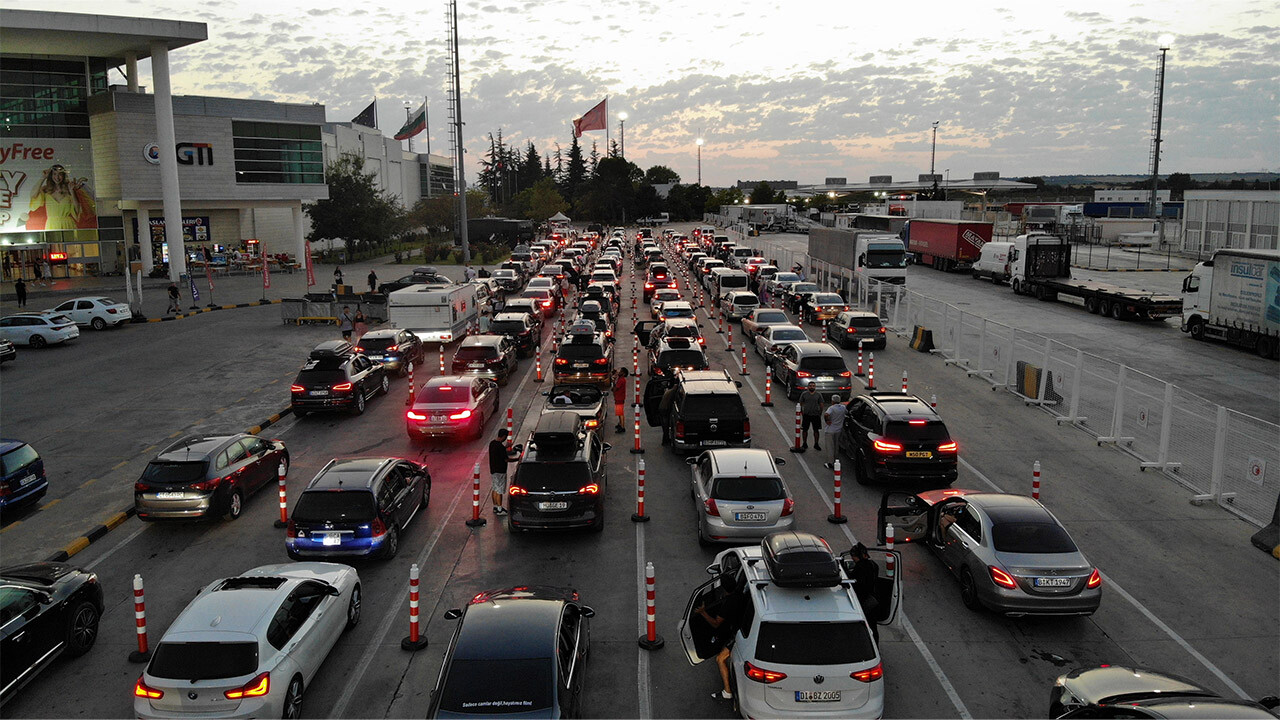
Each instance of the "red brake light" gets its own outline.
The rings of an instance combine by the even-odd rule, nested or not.
[[[286,530],[286,537],[291,538],[297,538],[297,531],[295,523],[291,518],[288,522]]]
[[[364,350],[363,346],[356,345],[354,347],[353,345],[353,350],[357,352],[363,352]]]
[[[347,383],[342,383],[332,386],[332,390],[337,391],[348,391],[352,390],[353,386],[352,382],[345,382]]]
[[[528,491],[524,488],[520,486],[515,485],[511,485],[508,490],[508,494],[512,496],[519,495],[527,495]]]
[[[462,420],[469,419],[473,412],[469,409],[465,409],[457,413],[453,413],[448,416],[450,420]]]
[[[743,439],[745,440],[750,439],[751,435],[751,425],[749,419],[743,419]]]
[[[952,441],[938,445],[938,452],[943,453],[953,453],[958,451],[958,446],[956,442]]]
[[[994,566],[989,566],[989,570],[992,580],[998,585],[1010,589],[1016,589],[1017,584],[1013,577],[1004,571]]]
[[[240,699],[246,697],[259,697],[267,695],[270,689],[270,681],[269,672],[264,672],[251,680],[245,685],[238,689],[225,691],[224,696],[228,699]]]
[[[598,358],[594,360],[594,364],[601,365],[607,365],[610,359],[607,358]]]
[[[550,300],[546,300],[542,302],[542,306],[545,307],[551,307],[552,303],[552,301]]]
[[[708,498],[704,503],[704,509],[707,516],[718,517],[719,515],[718,507],[714,498]]]
[[[426,420],[427,416],[424,414],[415,412],[412,410],[406,412],[406,417],[411,420]]]
[[[566,365],[568,362],[568,360],[564,358],[556,358],[554,362],[555,365]]]
[[[800,378],[805,378],[812,377],[812,373],[808,371],[797,371],[796,376]]]
[[[685,434],[685,425],[683,420],[679,420],[675,422],[674,435],[678,438],[683,438]]]
[[[591,483],[582,487],[578,490],[578,494],[593,495],[599,494],[599,484]]]
[[[884,453],[891,453],[903,451],[903,445],[878,439],[874,439],[873,442],[873,446],[876,451]]]
[[[701,337],[698,337],[698,343],[701,345],[705,345],[705,338]]]
[[[300,385],[295,384],[291,385],[291,392],[296,393],[305,392],[305,388]]]
[[[882,678],[883,674],[882,664],[878,664],[874,667],[866,670],[858,671],[851,673],[850,677],[864,683],[869,683]]]
[[[792,514],[794,507],[794,503],[793,499],[788,497],[784,500],[784,504],[781,513],[782,516],[788,516]]]
[[[851,371],[846,370],[840,373],[839,374],[840,377],[851,377],[852,375]]]
[[[144,492],[149,489],[149,486],[143,483],[139,482],[135,482],[135,492]],[[6,483],[6,485],[0,485],[0,493],[7,494],[9,487]]]
[[[882,327],[879,328],[878,332],[881,334],[885,334],[886,332],[886,328],[882,326]]]
[[[645,289],[652,289],[654,288],[654,284],[649,282],[648,281],[645,285]]]
[[[213,490],[217,488],[223,478],[221,477],[211,479],[190,484],[190,489],[203,492]]]
[[[394,344],[386,348],[386,352],[397,352],[399,349],[398,345]]]
[[[781,672],[763,669],[756,666],[749,662],[744,662],[744,672],[749,679],[765,684],[771,684],[786,678],[786,674]]]
[[[136,697],[141,697],[151,699],[159,699],[164,697],[164,691],[152,688],[146,685],[140,676],[135,685],[134,693]]]
[[[1087,588],[1091,589],[1101,586],[1102,580],[1099,571],[1095,567],[1089,577],[1086,584]]]
[[[386,535],[387,530],[386,526],[380,517],[375,517],[370,525],[371,534],[375,537]]]

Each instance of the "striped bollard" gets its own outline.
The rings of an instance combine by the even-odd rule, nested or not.
[[[842,489],[841,466],[839,460],[835,460],[832,466],[833,470],[834,484],[833,488],[834,512],[828,516],[828,521],[837,524],[842,524],[847,522],[847,517],[842,515]],[[833,438],[832,442],[836,442]]]
[[[795,408],[794,443],[789,452],[800,453],[804,451],[801,446],[802,442],[802,411],[800,403],[797,401]]]
[[[826,343],[828,342],[828,329],[829,321],[823,320],[822,319],[821,324],[822,329],[821,342]]]
[[[439,347],[439,372],[442,377],[445,373],[445,362],[444,355],[445,357],[444,343],[442,340]]]
[[[864,341],[859,339],[858,344],[857,369],[855,375],[858,377],[862,377],[865,375],[864,370],[864,349],[863,347]]]
[[[869,353],[868,364],[867,385],[867,389],[873,391],[875,390],[874,369],[874,351]]]
[[[408,366],[408,390],[406,402],[406,406],[412,406],[414,401],[415,386],[414,379],[414,366],[411,361]]]
[[[1033,499],[1039,500],[1040,496],[1041,474],[1041,466],[1039,461],[1035,461],[1033,468],[1033,474],[1032,495]]]
[[[287,468],[283,460],[277,467],[278,483],[279,505],[279,519],[274,522],[273,526],[278,529],[288,527],[288,521],[287,497],[286,484],[286,478]]]
[[[645,513],[645,464],[643,458],[639,458],[637,466],[637,511],[630,518],[635,522],[646,522],[650,519]]]
[[[652,562],[646,562],[645,570],[646,582],[646,634],[639,639],[639,646],[647,650],[655,650],[661,648],[664,643],[663,639],[657,634],[656,627],[655,600],[655,587],[654,568]]]
[[[894,529],[893,525],[890,523],[886,525],[885,533],[886,539],[886,549],[892,551],[895,544]]]
[[[734,349],[733,342],[732,323],[728,326],[727,335],[727,344],[726,351],[731,353]]]
[[[633,404],[634,443],[634,447],[629,451],[633,454],[642,454],[645,452],[641,444],[640,406],[640,404]],[[638,377],[637,382],[638,385]]]
[[[642,404],[641,399],[640,379],[638,373],[635,373],[633,385],[634,391],[633,406],[638,406]]]
[[[480,515],[480,473],[478,462],[473,468],[473,508],[472,517],[464,523],[469,527],[481,527],[485,526],[487,522],[485,518]]]
[[[632,374],[638,378],[638,344],[633,341],[632,358]]]
[[[931,409],[936,410],[937,404],[937,399],[936,394],[931,395],[930,404]]]
[[[544,381],[540,349],[535,356],[535,368],[536,376],[533,382],[540,383]]]
[[[506,412],[506,429],[507,431],[506,446],[509,451],[514,443],[513,426],[513,408],[509,407]]]
[[[717,317],[718,324],[718,328],[716,331],[717,334],[724,334],[724,319],[722,314],[717,311],[715,313]]]
[[[906,369],[904,369],[902,375],[901,392],[905,394],[908,393],[908,374]]]
[[[764,400],[760,405],[764,407],[772,407],[773,405],[771,399],[772,369],[770,365],[766,365],[765,392],[765,396]]]
[[[746,376],[750,374],[747,365],[747,349],[744,342],[740,347],[741,352],[740,367],[740,375]]]
[[[418,651],[428,646],[428,640],[420,634],[419,619],[419,566],[415,563],[411,565],[409,579],[409,636],[401,640],[401,649],[408,651]]]
[[[128,655],[129,662],[136,663],[146,662],[150,658],[151,654],[148,648],[148,643],[145,612],[145,604],[143,580],[140,574],[135,574],[133,585],[136,633],[138,649]]]

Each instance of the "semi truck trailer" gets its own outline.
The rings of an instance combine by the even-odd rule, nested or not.
[[[821,227],[811,229],[808,241],[808,253],[811,258],[854,271],[855,288],[862,283],[876,281],[897,284],[906,284],[906,252],[902,241],[894,235],[878,231],[844,230]]]
[[[1280,250],[1265,249],[1219,249],[1209,261],[1198,263],[1182,284],[1184,303],[1181,330],[1197,340],[1217,339],[1252,350],[1264,358],[1277,359],[1280,354]]]
[[[939,219],[911,219],[903,228],[900,236],[906,243],[908,251],[916,255],[917,262],[945,272],[960,269],[968,269],[979,257],[982,246],[992,240],[993,224],[988,222]]]

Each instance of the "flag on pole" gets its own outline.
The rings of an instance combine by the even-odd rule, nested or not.
[[[377,129],[376,97],[373,102],[355,117],[350,122]]]
[[[425,101],[407,120],[394,137],[395,140],[402,140],[409,139],[423,132],[426,128],[426,117],[427,109]]]
[[[316,285],[316,283],[311,254],[311,245],[309,241],[304,242],[306,278],[307,276],[307,286],[310,287]]]
[[[606,129],[607,125],[607,97],[580,118],[573,121],[574,125],[574,133],[575,137],[581,137],[583,132],[594,130]]]
[[[268,259],[264,254],[261,259],[262,263],[263,290],[268,289],[271,287],[269,264]]]

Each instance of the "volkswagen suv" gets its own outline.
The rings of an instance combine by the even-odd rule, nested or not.
[[[508,528],[512,533],[529,529],[551,529],[588,528],[595,532],[603,531],[607,472],[604,454],[611,446],[601,440],[596,431],[586,428],[583,418],[571,410],[558,410],[543,413],[523,452],[508,491]]]

